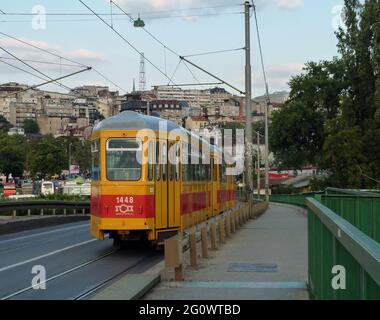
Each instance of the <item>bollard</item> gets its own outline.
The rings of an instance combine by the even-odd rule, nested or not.
[[[31,214],[31,209],[28,209],[27,211],[27,215],[30,216]]]
[[[228,237],[230,237],[231,231],[231,219],[230,214],[229,212],[226,216],[225,223],[226,228],[225,229],[227,238]]]
[[[82,212],[83,217],[85,214],[85,209],[83,207]]]
[[[222,219],[220,219],[218,223],[219,233],[219,242],[220,244],[225,243],[225,222],[222,217]]]
[[[76,209],[73,209],[73,214],[76,215]]]
[[[174,277],[175,281],[183,281],[184,279],[182,261],[182,249],[181,242],[178,237],[173,237],[168,239],[167,238],[164,242],[165,258],[165,266],[168,268],[174,268]]]
[[[240,210],[238,210],[235,215],[235,222],[236,220],[235,225],[236,225],[235,229],[239,229],[240,225]]]
[[[43,216],[44,214],[44,210],[42,208],[40,211],[40,215]]]
[[[191,233],[189,236],[190,255],[190,264],[193,268],[197,268],[197,250],[196,237],[195,233]]]
[[[64,215],[68,214],[66,212],[66,207],[63,211]]]
[[[54,207],[53,211],[53,215],[56,215],[56,209]]]
[[[201,230],[201,238],[202,254],[202,258],[207,258],[208,256],[208,234],[207,227],[202,227]]]
[[[13,210],[12,215],[12,217],[16,217],[16,210]]]
[[[217,243],[217,227],[216,223],[212,223],[211,226],[211,248],[212,250],[216,250],[218,248]]]

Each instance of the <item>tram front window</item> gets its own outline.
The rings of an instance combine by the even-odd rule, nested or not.
[[[108,180],[117,181],[135,181],[140,180],[141,176],[141,165],[142,147],[141,142],[135,139],[129,138],[115,138],[107,140],[107,160],[106,158],[107,176]]]

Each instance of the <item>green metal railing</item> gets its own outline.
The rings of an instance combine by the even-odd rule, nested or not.
[[[308,208],[308,230],[309,274],[308,279],[310,295],[312,299],[380,299],[380,244],[360,230],[315,199],[309,197],[306,201]],[[345,273],[345,288],[334,289],[332,284],[333,278],[336,275],[332,273],[334,266],[340,266],[344,267]]]
[[[310,192],[312,193],[307,193],[291,194],[287,195],[277,194],[270,195],[270,202],[280,203],[284,203],[294,205],[305,207],[306,207],[306,198],[310,197],[314,197],[323,193],[324,192]]]
[[[380,194],[374,191],[328,188],[323,192],[286,195],[270,195],[270,201],[295,205],[308,208],[309,282],[310,296],[315,299],[380,299]],[[336,265],[344,266],[346,272],[347,282],[345,290],[335,290],[332,286],[332,268]]]
[[[324,205],[367,235],[376,241],[380,243],[380,196],[354,195],[326,195],[320,195],[317,199]]]

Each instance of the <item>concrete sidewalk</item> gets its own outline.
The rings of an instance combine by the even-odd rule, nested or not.
[[[251,220],[245,224],[224,244],[217,250],[209,252],[210,258],[206,259],[199,259],[199,265],[196,271],[187,264],[185,271],[185,282],[179,282],[163,281],[144,297],[144,299],[165,299],[202,300],[215,299],[219,300],[226,299],[252,300],[259,299],[282,299],[299,300],[308,299],[308,293],[306,288],[307,272],[307,217],[303,210],[293,207],[284,205],[270,204],[268,211],[256,220]]]

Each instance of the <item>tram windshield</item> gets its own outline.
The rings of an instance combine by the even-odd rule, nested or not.
[[[112,138],[107,141],[107,161],[106,159],[107,176],[108,180],[117,181],[135,181],[140,180],[141,176],[141,166],[142,146],[141,141],[131,138]]]

